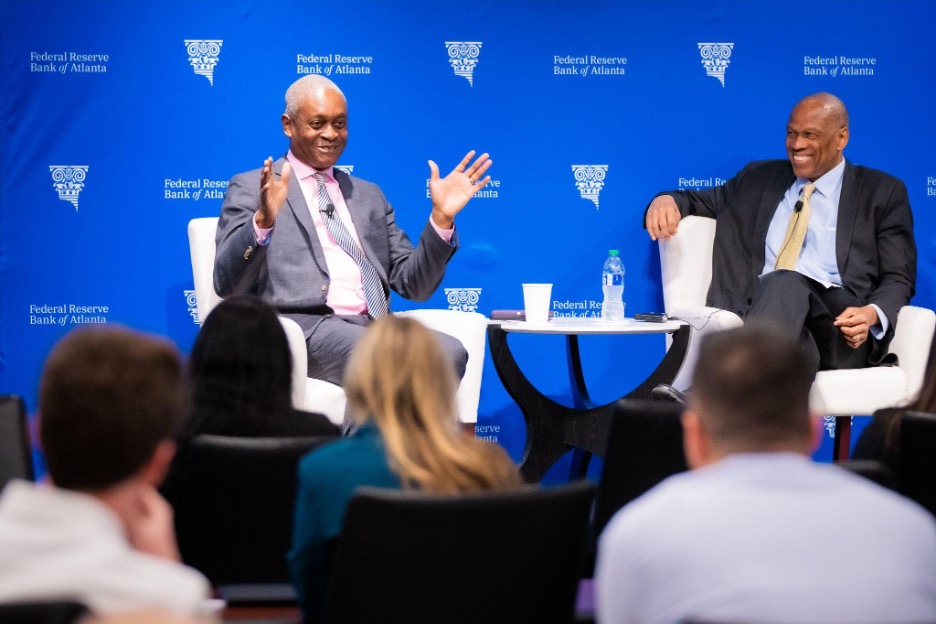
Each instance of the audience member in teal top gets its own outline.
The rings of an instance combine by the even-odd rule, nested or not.
[[[290,554],[291,571],[301,604],[305,606],[322,606],[334,542],[340,533],[345,509],[356,488],[363,485],[392,488],[401,488],[400,477],[390,469],[379,431],[374,423],[366,423],[348,437],[329,444],[303,457],[298,469],[299,490],[295,513],[293,548]]]
[[[292,580],[299,596],[305,623],[322,621],[333,548],[339,536],[345,510],[357,486],[418,489],[436,493],[453,493],[506,490],[521,485],[518,471],[506,452],[495,444],[486,443],[464,433],[458,423],[455,396],[459,383],[449,360],[444,357],[432,332],[411,318],[387,316],[374,322],[354,349],[345,372],[344,386],[348,399],[350,420],[358,429],[348,437],[326,445],[306,455],[300,462],[292,548],[289,556]]]

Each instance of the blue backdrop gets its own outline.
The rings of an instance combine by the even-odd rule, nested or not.
[[[346,92],[350,107],[350,143],[340,163],[382,186],[404,228],[416,237],[429,214],[427,158],[449,170],[468,149],[491,152],[493,184],[456,221],[462,245],[429,307],[459,306],[480,311],[522,307],[521,282],[553,281],[553,311],[592,310],[600,298],[599,271],[610,247],[620,249],[627,268],[627,314],[662,307],[657,250],[640,228],[643,207],[660,190],[718,184],[753,159],[784,157],[784,124],[795,101],[811,92],[830,91],[842,97],[852,114],[848,159],[899,175],[909,187],[921,257],[915,304],[934,308],[933,208],[936,197],[934,78],[936,49],[930,44],[936,4],[927,0],[885,3],[839,0],[810,4],[808,15],[781,1],[483,1],[467,4],[352,0],[329,5],[297,0],[83,2],[7,0],[0,2],[0,120],[0,159],[0,392],[22,394],[33,410],[40,365],[53,342],[78,323],[119,322],[169,336],[187,353],[197,331],[186,232],[190,218],[218,215],[227,179],[287,150],[279,119],[286,87],[303,73],[325,72]],[[611,400],[643,378],[663,354],[662,337],[582,339],[586,372],[596,400]],[[483,385],[478,434],[497,440],[518,458],[524,443],[522,421],[488,361]],[[519,362],[539,387],[564,401],[568,392],[562,339],[518,336],[512,339]],[[395,297],[396,310],[415,306]]]

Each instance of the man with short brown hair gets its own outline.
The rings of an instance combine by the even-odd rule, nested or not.
[[[203,575],[180,564],[170,507],[157,491],[176,449],[172,439],[183,413],[183,376],[177,350],[167,341],[119,327],[77,329],[58,342],[46,360],[40,384],[39,433],[52,485],[12,481],[5,487],[0,503],[0,601],[58,599],[78,600],[96,612],[109,613],[146,608],[163,608],[182,613],[199,613],[210,590]]]

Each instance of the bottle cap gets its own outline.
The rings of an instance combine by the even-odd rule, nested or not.
[[[618,256],[619,254],[619,250],[613,249],[611,250],[609,250],[609,255],[612,256]]]

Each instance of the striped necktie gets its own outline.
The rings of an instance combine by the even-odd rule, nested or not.
[[[810,198],[815,189],[815,184],[806,184],[802,190],[802,199],[796,203],[802,208],[792,211],[784,239],[783,245],[777,257],[775,269],[781,269],[794,270],[804,242],[810,216]]]
[[[375,319],[388,314],[388,302],[381,281],[373,264],[369,261],[361,248],[355,241],[337,214],[324,184],[324,175],[316,172],[315,177],[317,182],[319,207],[323,220],[330,235],[339,246],[353,259],[360,269],[365,298],[370,316]]]

